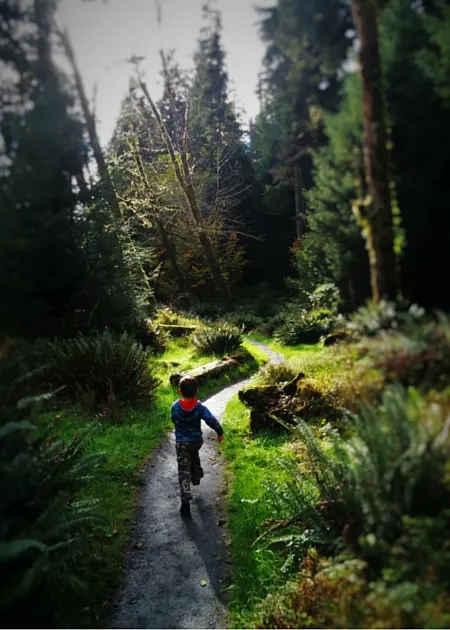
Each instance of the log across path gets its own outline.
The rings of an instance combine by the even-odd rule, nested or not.
[[[138,510],[130,548],[126,555],[124,579],[114,611],[111,628],[226,628],[226,602],[224,590],[227,586],[228,562],[225,507],[222,492],[222,467],[215,440],[215,433],[204,424],[204,445],[200,453],[205,475],[198,487],[193,487],[192,520],[183,520],[179,513],[180,502],[174,439],[172,434],[164,439],[153,455],[145,473],[145,483]],[[249,383],[248,379],[228,387],[207,400],[207,405],[220,420],[230,399]],[[271,362],[280,362],[284,358],[259,342],[251,342],[265,351]]]

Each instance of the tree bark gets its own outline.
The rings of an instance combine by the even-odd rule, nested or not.
[[[196,368],[188,372],[181,374],[177,373],[170,376],[169,381],[172,386],[177,386],[182,378],[188,376],[195,378],[200,383],[209,378],[214,377],[238,365],[238,363],[236,359],[232,357],[228,357],[217,360]]]
[[[190,210],[196,226],[199,240],[216,286],[224,302],[229,308],[233,308],[233,301],[229,288],[224,280],[222,272],[208,235],[204,227],[203,221],[191,177],[185,149],[180,148],[180,152],[183,171],[181,169],[175,153],[174,147],[160,114],[153,101],[144,82],[140,79],[140,85],[146,98],[157,121],[162,136],[169,152],[170,157],[175,170],[176,177],[183,191],[189,205]]]
[[[358,34],[360,46],[359,58],[363,97],[365,164],[366,177],[371,198],[371,203],[366,215],[367,229],[366,245],[369,254],[371,286],[373,302],[377,303],[383,299],[395,299],[397,294],[397,281],[392,212],[389,183],[388,158],[386,143],[387,136],[383,102],[383,95],[377,19],[377,10],[375,0],[351,0],[353,20]]]

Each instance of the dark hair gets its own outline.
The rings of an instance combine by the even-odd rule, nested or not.
[[[187,377],[182,378],[179,384],[179,388],[183,396],[189,398],[194,396],[197,392],[198,388],[198,384],[197,380],[193,377],[185,376]]]

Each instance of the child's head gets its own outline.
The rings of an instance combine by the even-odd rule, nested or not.
[[[193,398],[197,394],[198,388],[198,384],[197,380],[193,377],[185,376],[187,377],[182,378],[179,385],[179,391],[184,398]]]

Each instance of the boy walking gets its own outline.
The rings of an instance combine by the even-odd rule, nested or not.
[[[223,440],[223,429],[219,422],[211,413],[197,398],[198,384],[196,379],[192,377],[183,377],[179,385],[179,392],[183,398],[173,403],[171,410],[171,418],[175,425],[176,450],[178,466],[178,473],[181,496],[181,505],[180,512],[182,516],[190,516],[190,502],[192,498],[190,484],[199,485],[201,479],[204,475],[199,456],[199,451],[203,444],[201,424],[202,418],[218,435],[218,441]]]

